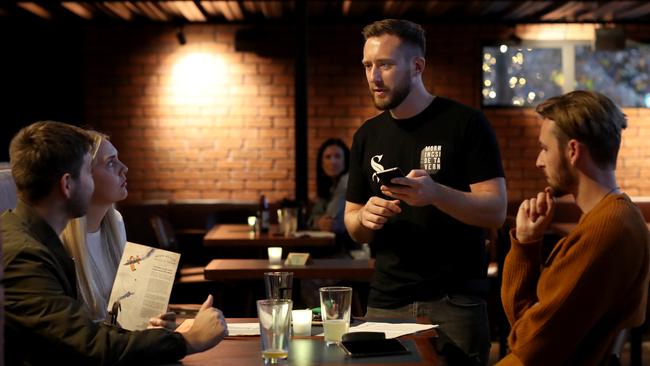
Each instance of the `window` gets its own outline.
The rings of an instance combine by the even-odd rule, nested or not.
[[[485,47],[483,51],[483,104],[500,106],[504,105],[519,106],[531,106],[550,96],[561,94],[564,81],[562,70],[562,53],[560,48],[527,48],[509,47],[505,44],[498,47]]]
[[[650,45],[640,45],[617,51],[594,51],[590,43],[564,41],[555,43],[547,42],[528,43],[516,46],[501,45],[483,47],[483,74],[482,96],[484,106],[508,106],[531,107],[545,99],[577,89],[595,90],[607,95],[621,107],[650,107]]]
[[[650,108],[650,46],[642,45],[618,51],[594,51],[588,46],[577,46],[575,54],[576,73],[576,89],[585,89],[598,91],[612,98],[619,106],[630,107],[645,107]]]

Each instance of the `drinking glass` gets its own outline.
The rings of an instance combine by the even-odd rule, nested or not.
[[[340,343],[342,339],[342,335],[348,332],[350,320],[352,293],[352,288],[348,287],[324,287],[319,289],[321,306],[321,314],[323,322],[325,340],[328,345],[334,343]]]
[[[293,272],[264,272],[265,287],[267,299],[285,299],[292,300],[292,295]]]
[[[257,307],[260,329],[260,334],[262,354],[265,363],[276,363],[288,357],[289,351],[292,300],[257,300]]]

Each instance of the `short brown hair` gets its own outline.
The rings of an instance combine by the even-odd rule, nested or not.
[[[554,121],[559,130],[557,137],[562,146],[571,138],[585,144],[593,160],[600,168],[605,169],[611,167],[616,168],[616,161],[621,141],[621,131],[627,127],[627,119],[624,113],[606,96],[597,92],[578,90],[559,96],[551,98],[537,106],[536,112],[545,118]]]
[[[426,51],[426,32],[420,25],[410,21],[401,19],[386,19],[377,21],[364,27],[362,33],[365,40],[372,37],[378,37],[385,34],[393,35],[397,37],[403,42],[414,46],[422,53],[417,56],[425,57]]]
[[[20,196],[29,202],[35,203],[47,196],[65,173],[69,173],[75,179],[79,177],[81,167],[83,163],[84,156],[90,152],[93,144],[93,138],[83,129],[65,123],[50,121],[39,121],[21,129],[13,138],[10,144],[10,162],[13,176]]]

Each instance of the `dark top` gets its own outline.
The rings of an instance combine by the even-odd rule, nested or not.
[[[437,96],[426,109],[412,118],[397,120],[387,111],[365,122],[355,134],[351,151],[349,180],[346,200],[364,205],[371,196],[387,197],[382,194],[374,172],[398,166],[406,175],[413,169],[425,169],[434,181],[460,191],[470,192],[470,184],[504,176],[496,137],[489,123],[480,112],[447,99]],[[411,207],[401,201],[402,212],[392,218],[377,232],[371,245],[376,256],[376,272],[369,295],[369,306],[383,308],[396,308],[413,302],[435,299],[449,292],[469,292],[466,284],[486,277],[486,262],[483,229],[460,222],[433,206]]]
[[[186,344],[181,334],[161,329],[155,329],[131,332],[94,323],[83,309],[77,296],[74,263],[68,255],[55,231],[47,224],[33,208],[19,201],[15,210],[2,213],[0,230],[4,254],[3,262],[5,275],[2,280],[5,290],[6,343],[5,348],[6,364],[11,365],[94,364],[111,365],[118,364],[171,362],[186,356]]]

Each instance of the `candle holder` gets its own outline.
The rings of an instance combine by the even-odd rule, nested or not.
[[[247,218],[247,222],[249,226],[249,228],[251,233],[255,233],[256,232],[257,218],[256,216],[250,216]]]
[[[292,310],[293,335],[298,336],[310,336],[311,334],[312,316],[312,312],[309,308],[305,310]]]
[[[268,254],[269,262],[272,265],[281,265],[282,249],[281,247],[268,247],[267,252],[268,250]]]

